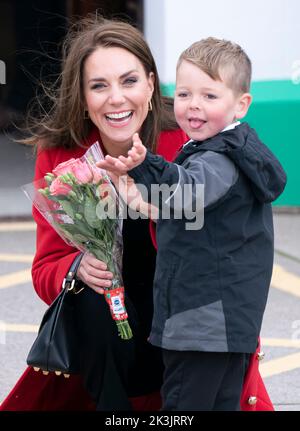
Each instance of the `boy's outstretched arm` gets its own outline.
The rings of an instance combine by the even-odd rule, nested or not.
[[[143,198],[133,179],[128,176],[127,172],[140,164],[144,161],[147,151],[139,138],[138,133],[135,133],[133,137],[133,146],[131,150],[129,150],[127,157],[121,156],[117,158],[107,155],[104,160],[97,162],[97,166],[107,171],[111,179],[125,202],[130,208],[143,214],[148,218],[151,217],[154,221],[158,216],[158,210],[143,200]]]

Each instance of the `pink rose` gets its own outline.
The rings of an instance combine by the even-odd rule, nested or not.
[[[58,178],[56,178],[51,184],[49,190],[50,190],[50,194],[54,196],[57,195],[67,195],[72,189],[73,188],[69,185],[64,183]]]
[[[93,178],[93,175],[87,163],[82,162],[80,159],[75,159],[77,160],[73,161],[72,168],[72,172],[75,177],[80,184],[85,184],[91,182]]]
[[[93,183],[96,184],[100,182],[103,178],[103,176],[102,172],[103,172],[100,168],[96,168],[98,167],[92,165],[91,168],[90,166],[93,176]]]
[[[64,174],[72,172],[72,166],[77,159],[72,158],[68,160],[57,165],[53,172],[56,176],[64,175]]]

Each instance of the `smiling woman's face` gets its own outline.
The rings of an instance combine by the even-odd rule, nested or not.
[[[147,116],[149,103],[151,99],[154,87],[154,77],[152,73],[147,77],[142,64],[137,57],[125,49],[116,47],[98,47],[85,61],[83,74],[85,105],[89,113],[90,118],[99,130],[102,141],[108,153],[114,156],[126,154],[132,143],[132,137],[134,133],[140,131],[142,125]]]

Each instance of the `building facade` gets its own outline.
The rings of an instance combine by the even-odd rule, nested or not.
[[[246,3],[239,0],[59,0],[1,0],[0,5],[0,129],[17,112],[25,112],[30,99],[35,93],[38,80],[45,75],[59,73],[59,56],[60,42],[64,35],[68,19],[74,16],[83,16],[96,10],[108,17],[120,17],[128,20],[143,31],[156,60],[164,93],[170,95],[174,93],[176,61],[180,53],[194,41],[210,36],[232,40],[238,43],[245,49],[252,61],[253,67],[253,81],[251,90],[253,97],[253,102],[246,119],[258,132],[261,138],[278,156],[288,174],[288,183],[284,192],[274,204],[280,206],[300,206],[300,194],[297,187],[300,182],[298,163],[300,159],[300,129],[299,125],[300,109],[300,57],[299,30],[300,2],[296,0],[254,0]],[[44,52],[45,57],[36,55],[37,52]]]

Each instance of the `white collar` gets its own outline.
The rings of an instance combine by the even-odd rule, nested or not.
[[[230,130],[234,129],[236,127],[241,124],[240,121],[235,121],[237,122],[232,123],[223,129],[220,133]]]

